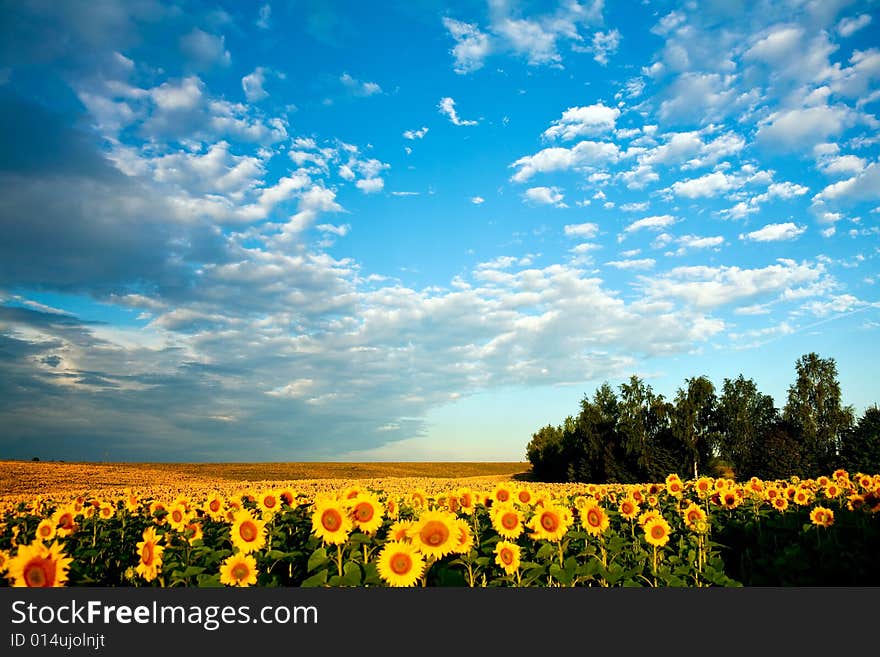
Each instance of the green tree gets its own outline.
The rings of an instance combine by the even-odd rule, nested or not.
[[[566,480],[565,464],[562,457],[562,428],[548,424],[534,433],[527,447],[527,460],[531,463],[533,475],[540,481],[561,482]]]
[[[694,479],[698,478],[700,468],[705,466],[713,452],[717,441],[714,418],[716,402],[715,389],[711,381],[705,376],[687,378],[685,389],[678,388],[672,419],[672,429],[674,437],[683,447],[688,455],[687,469],[692,471]]]
[[[789,387],[787,402],[782,416],[794,429],[802,444],[801,453],[802,457],[801,470],[802,476],[814,477],[832,470],[837,462],[843,436],[851,429],[854,419],[853,408],[843,406],[836,365],[833,358],[822,359],[815,353],[808,353],[796,361],[797,380]]]
[[[779,413],[771,396],[760,393],[754,380],[745,378],[741,373],[735,380],[725,378],[716,409],[715,417],[718,434],[719,456],[730,464],[739,479],[743,479],[755,475],[763,460],[760,453],[761,445],[777,423]]]
[[[853,430],[846,433],[843,438],[841,448],[841,464],[852,473],[858,472],[874,474],[880,471],[880,408],[875,404],[867,409]]]

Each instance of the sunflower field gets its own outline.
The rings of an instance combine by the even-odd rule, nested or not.
[[[203,490],[166,498],[131,489],[122,494],[9,500],[0,505],[0,586],[315,587],[501,587],[648,586],[652,587],[880,585],[880,563],[875,556],[880,540],[880,475],[840,471],[814,479],[737,482],[731,479],[706,477],[685,481],[672,474],[662,483],[630,485],[496,483],[490,486],[461,486],[430,492],[388,484],[382,490],[359,485],[306,493],[289,486],[269,485],[231,492]]]

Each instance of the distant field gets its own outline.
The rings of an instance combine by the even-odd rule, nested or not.
[[[352,463],[330,462],[251,463],[74,463],[17,461],[0,461],[0,495],[27,495],[119,489],[160,484],[199,485],[218,483],[317,480],[369,480],[395,478],[468,479],[472,478],[511,479],[528,479],[531,468],[528,462],[368,462]]]

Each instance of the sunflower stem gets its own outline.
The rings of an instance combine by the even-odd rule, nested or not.
[[[342,544],[337,544],[337,554],[336,563],[337,561],[338,574],[340,578],[343,576],[343,551]]]

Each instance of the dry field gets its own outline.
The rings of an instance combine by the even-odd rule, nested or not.
[[[17,461],[0,461],[0,498],[39,495],[56,496],[121,492],[124,488],[176,491],[187,489],[213,489],[229,491],[267,483],[292,485],[304,491],[329,485],[348,485],[355,482],[378,487],[391,478],[399,485],[402,479],[410,480],[413,486],[425,486],[432,483],[447,485],[453,480],[466,480],[471,483],[491,483],[500,481],[529,479],[530,465],[525,462],[369,462],[353,463],[329,462],[253,463],[73,463]]]

